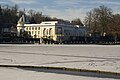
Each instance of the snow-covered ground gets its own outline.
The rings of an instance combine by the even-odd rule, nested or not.
[[[83,76],[72,75],[62,74],[50,73],[42,72],[32,71],[24,70],[16,68],[0,68],[0,80],[116,80],[112,78],[113,79],[109,78],[103,78],[97,77]]]
[[[120,45],[36,45],[26,45],[4,44],[0,44],[0,64],[21,64],[32,65],[49,66],[56,66],[74,68],[90,69],[95,70],[110,71],[115,72],[119,72],[120,74]],[[8,72],[14,71],[14,69],[10,69],[0,68],[0,74],[1,76],[1,71],[4,72],[2,71],[8,70]],[[38,76],[38,74],[43,74],[45,73],[36,73],[36,75],[34,73],[35,72],[29,72],[32,76]],[[77,79],[79,76],[75,79],[71,76],[72,77],[71,80],[80,80],[82,79]],[[29,73],[23,70],[23,74]],[[64,80],[69,80],[71,79],[61,79]],[[57,77],[61,78],[61,75]],[[48,79],[42,79],[45,80],[50,80]],[[48,76],[48,73],[45,74],[46,75]],[[24,80],[22,79],[17,79],[20,80]],[[66,75],[62,75],[64,76],[66,77]],[[17,69],[15,72],[18,71]],[[81,78],[84,79],[84,78],[86,77]],[[56,80],[56,79],[57,78],[53,79]],[[5,74],[8,75],[10,74]],[[3,73],[2,75],[4,75]],[[52,75],[51,73],[50,75]],[[57,75],[56,73],[55,75]],[[36,77],[35,79],[37,79]],[[87,79],[89,79],[88,77]],[[0,80],[2,80],[1,78]],[[4,80],[6,80],[5,78]],[[33,80],[32,78],[31,80]],[[99,80],[98,78],[97,80]]]

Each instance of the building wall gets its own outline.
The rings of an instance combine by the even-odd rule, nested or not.
[[[40,38],[41,27],[39,26],[26,26],[25,29],[25,31],[27,31],[29,35],[30,35],[34,38]]]
[[[55,41],[61,42],[67,40],[72,36],[76,36],[74,37],[79,36],[85,36],[85,30],[86,32],[85,28],[79,28],[73,25],[69,24],[60,23],[57,21],[50,21],[46,22],[42,22],[41,24],[24,24],[24,27],[23,25],[21,26],[17,26],[18,34],[22,28],[23,29],[29,33],[27,34],[29,34],[34,38],[42,38],[53,39]]]

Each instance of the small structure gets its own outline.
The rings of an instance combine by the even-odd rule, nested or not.
[[[0,24],[0,35],[4,35],[8,36],[12,35],[10,36],[15,35],[17,34],[17,29],[16,29],[14,24],[7,23],[4,23]]]

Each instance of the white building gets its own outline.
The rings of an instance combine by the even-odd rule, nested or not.
[[[28,32],[28,34],[29,34],[34,38],[40,38],[52,40],[59,42],[67,41],[71,38],[69,37],[74,37],[74,38],[76,37],[85,36],[86,32],[85,28],[84,27],[80,27],[73,25],[68,22],[58,21],[48,21],[42,22],[39,24],[30,24],[26,23],[25,16],[22,16],[18,22],[17,26],[18,36],[20,33],[20,31],[24,31],[24,30]]]

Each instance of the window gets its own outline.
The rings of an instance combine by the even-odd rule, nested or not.
[[[57,29],[57,34],[62,34],[62,29],[63,28],[59,27]]]
[[[31,34],[31,32],[28,32],[28,34]]]
[[[3,32],[9,32],[10,31],[9,28],[3,28]]]
[[[29,30],[31,30],[31,27],[29,27]]]
[[[37,31],[35,31],[35,34],[37,34]]]
[[[38,34],[40,34],[40,31],[38,31]]]
[[[47,36],[47,29],[45,27],[43,31],[43,36]]]
[[[38,30],[40,30],[40,27],[38,27]]]
[[[53,35],[53,31],[51,27],[49,30],[49,35],[52,36]]]
[[[35,27],[35,30],[37,30],[37,27]]]

